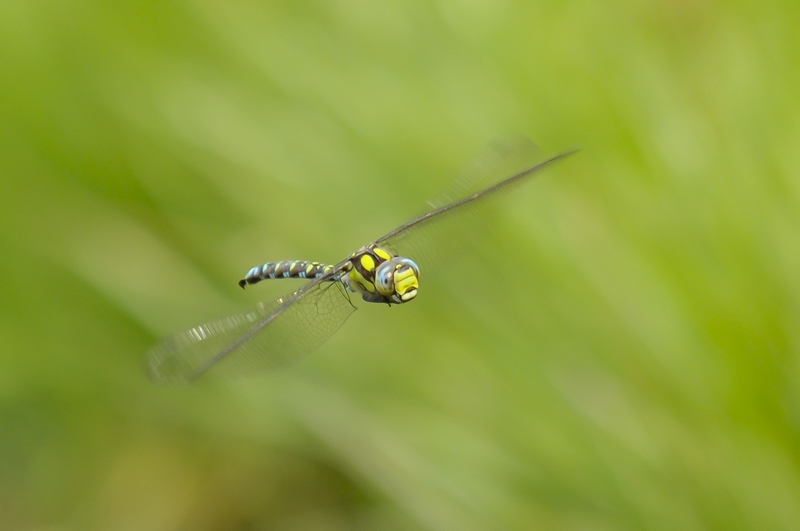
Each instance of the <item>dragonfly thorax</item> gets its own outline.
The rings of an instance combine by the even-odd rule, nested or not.
[[[382,302],[390,304],[401,304],[412,300],[416,297],[419,286],[419,269],[415,262],[409,258],[397,256],[382,248],[372,244],[359,249],[349,257],[349,271],[340,279],[350,291],[360,293],[365,301],[372,302]]]

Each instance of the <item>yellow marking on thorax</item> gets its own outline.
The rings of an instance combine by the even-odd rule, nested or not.
[[[348,273],[352,281],[361,289],[370,293],[375,293],[375,287],[373,283],[369,281],[359,272],[357,268],[353,268]]]
[[[360,257],[361,264],[364,268],[364,269],[368,271],[372,271],[375,267],[375,260],[369,254],[365,254]]]
[[[374,247],[373,250],[377,256],[386,261],[392,258],[392,255],[390,254],[385,250],[379,247]]]

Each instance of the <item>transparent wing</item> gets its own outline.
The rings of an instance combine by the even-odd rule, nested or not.
[[[462,169],[440,196],[428,201],[429,208],[433,210],[465,198],[472,194],[485,189],[533,165],[542,159],[540,150],[528,137],[517,135],[496,139],[488,145]]]
[[[148,358],[148,368],[150,376],[157,380],[173,382],[188,382],[198,378],[214,365],[216,372],[236,375],[268,370],[291,362],[318,347],[337,331],[355,309],[340,282],[318,279],[310,282],[293,294],[270,303],[262,303],[249,311],[200,325],[165,339],[150,350]]]
[[[400,255],[410,257],[417,262],[423,275],[430,271],[437,271],[457,254],[474,244],[491,222],[492,216],[503,200],[533,178],[540,170],[573,153],[576,149],[565,151],[536,164],[530,160],[537,153],[532,143],[520,140],[513,144],[501,144],[493,153],[478,159],[467,173],[467,177],[458,179],[452,188],[457,194],[445,198],[450,201],[397,228],[376,241],[378,245],[387,247]],[[484,187],[476,191],[472,190],[478,185]]]

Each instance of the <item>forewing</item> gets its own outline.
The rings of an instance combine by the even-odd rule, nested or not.
[[[427,202],[430,210],[434,210],[465,198],[475,193],[485,189],[535,164],[542,159],[540,149],[531,140],[524,136],[514,135],[494,140],[466,165],[439,196]]]
[[[156,380],[174,382],[188,382],[197,378],[213,366],[215,373],[234,375],[248,374],[272,369],[291,362],[317,348],[336,332],[355,309],[339,281],[316,281],[311,282],[293,294],[269,303],[261,303],[249,311],[200,325],[165,339],[150,350],[148,361],[149,374]]]
[[[458,192],[445,198],[451,201],[440,205],[427,213],[399,227],[376,241],[380,245],[387,247],[400,255],[412,258],[420,267],[422,276],[427,272],[440,270],[455,256],[474,245],[490,223],[497,210],[509,196],[527,183],[544,168],[575,151],[571,150],[563,152],[536,164],[531,161],[537,152],[532,143],[519,140],[514,144],[502,143],[493,156],[485,155],[476,161],[466,175],[459,178],[451,188]],[[484,188],[472,190],[478,183]]]

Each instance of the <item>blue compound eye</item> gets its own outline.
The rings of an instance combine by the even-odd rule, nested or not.
[[[389,296],[393,294],[392,275],[393,277],[393,265],[390,260],[381,264],[376,268],[375,275],[375,285],[378,292],[382,295]]]

